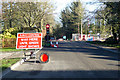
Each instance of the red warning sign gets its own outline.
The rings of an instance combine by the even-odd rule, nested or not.
[[[16,49],[41,49],[42,47],[42,33],[17,33],[17,38],[16,45]]]

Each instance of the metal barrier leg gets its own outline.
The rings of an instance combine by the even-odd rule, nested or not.
[[[35,64],[37,59],[36,58],[36,53],[35,54]],[[35,53],[36,51],[36,50],[35,48]]]

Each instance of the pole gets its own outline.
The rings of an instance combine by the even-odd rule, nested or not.
[[[78,24],[78,35],[79,33],[79,22]]]
[[[37,59],[36,58],[36,56],[36,52],[35,54],[35,64]],[[35,52],[37,51],[35,48]]]
[[[89,29],[90,26],[89,22],[89,18],[88,21],[88,33],[89,35]],[[88,37],[88,35],[86,36]]]
[[[41,19],[41,27],[40,28],[42,33],[43,28],[42,30],[43,23],[43,19]]]
[[[81,20],[81,41],[83,36],[82,31],[82,18]]]

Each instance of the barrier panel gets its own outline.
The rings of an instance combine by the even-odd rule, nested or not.
[[[16,45],[16,49],[42,49],[42,33],[17,33],[17,38]]]
[[[87,39],[87,41],[94,41],[94,36],[89,36]]]
[[[36,59],[36,52],[37,54],[42,48],[42,33],[17,33],[16,47],[16,49],[24,49],[25,60],[27,57],[27,56],[34,57],[35,57],[35,59]],[[26,55],[25,49],[35,49],[35,50],[33,53],[32,51],[30,55]],[[35,60],[35,62],[37,61]],[[38,50],[37,51],[37,49],[38,49]]]
[[[58,48],[58,41],[57,39],[56,44],[53,44],[52,40],[50,40],[50,44],[52,48],[53,47]]]

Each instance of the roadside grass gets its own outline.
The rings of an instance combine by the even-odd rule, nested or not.
[[[11,66],[20,60],[20,58],[11,58],[7,59],[4,59],[0,60],[1,64],[0,65],[0,72],[3,71]]]
[[[85,41],[92,44],[102,45],[101,46],[111,47],[120,48],[120,44],[108,44],[104,42],[98,41]]]

